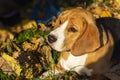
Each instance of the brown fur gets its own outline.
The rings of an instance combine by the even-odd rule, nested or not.
[[[103,28],[103,32],[100,32],[103,34],[102,38],[103,42],[103,46],[99,46],[101,45],[100,38],[100,33],[96,25],[94,18],[90,13],[85,10],[81,8],[75,8],[75,9],[64,11],[58,18],[56,22],[55,27],[56,28],[61,24],[65,22],[67,20],[69,20],[69,22],[66,29],[64,33],[65,33],[65,39],[63,47],[63,51],[65,51],[70,50],[73,55],[78,56],[82,55],[83,54],[87,54],[89,53],[88,57],[86,61],[86,66],[88,66],[90,68],[94,69],[94,73],[99,74],[104,73],[109,67],[109,62],[112,54],[114,42],[110,32],[108,31],[107,30],[108,34],[107,36],[106,33],[104,29]],[[70,27],[74,27],[77,31],[78,32],[70,32],[68,31]],[[65,59],[65,60],[70,56],[67,54],[61,54],[61,57]],[[57,66],[60,65],[59,62]],[[109,38],[106,38],[107,37]]]
[[[90,68],[93,68],[94,72],[93,70],[94,73],[92,74],[102,74],[108,71],[110,66],[110,60],[112,55],[113,49],[113,45],[114,43],[111,35],[109,32],[108,36],[109,34],[109,41],[102,47],[98,50],[88,54],[91,54],[89,55],[88,56],[88,57],[86,61],[86,65]]]
[[[99,33],[97,29],[96,30],[97,27],[93,24],[90,24],[86,25],[90,27],[87,27],[83,35],[79,37],[72,47],[72,51],[71,51],[73,55],[77,56],[87,53],[89,53],[95,50],[100,47]]]

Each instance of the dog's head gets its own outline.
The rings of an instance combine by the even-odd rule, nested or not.
[[[99,32],[96,26],[94,18],[89,12],[79,7],[74,9],[73,9],[62,12],[58,18],[55,25],[55,29],[51,32],[49,34],[47,40],[50,46],[56,50],[59,51],[66,51],[70,50],[71,51],[73,55],[79,55],[84,53],[88,53],[93,51],[97,49],[100,45],[99,34]]]

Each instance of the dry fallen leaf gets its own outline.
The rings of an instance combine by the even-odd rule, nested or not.
[[[97,7],[91,11],[94,12],[92,13],[99,15],[103,12],[103,11],[102,7]]]
[[[37,28],[37,23],[33,20],[23,20],[21,23],[16,25],[11,28],[11,31],[17,33],[21,32],[21,31],[29,29],[34,27]]]
[[[14,48],[19,52],[22,50],[14,43],[12,43]]]
[[[10,65],[6,62],[4,58],[0,57],[0,68],[3,72],[4,73],[9,75],[14,74],[13,70],[12,70]]]
[[[25,75],[25,76],[27,79],[32,78],[33,78],[33,72],[32,68],[30,68],[26,70]]]
[[[24,20],[22,23],[22,29],[25,30],[33,27],[37,28],[37,23],[33,20]]]
[[[18,55],[22,54],[18,51],[14,51],[12,54],[12,57],[16,59],[18,57],[20,56]]]
[[[17,60],[16,60],[12,57],[8,55],[6,54],[8,53],[2,53],[2,58],[4,58],[4,59],[15,73],[17,76],[20,76],[21,70],[22,70],[20,65],[19,64]]]
[[[111,13],[108,11],[103,11],[100,16],[101,17],[112,17]]]
[[[26,41],[24,43],[23,41],[22,47],[24,51],[32,51],[33,45],[33,44]]]
[[[42,31],[46,31],[47,29],[47,27],[42,23],[38,24],[40,27]]]
[[[45,55],[45,59],[47,60],[47,63],[49,63],[53,60],[52,57],[51,48],[48,46],[43,46],[42,49],[43,54]]]
[[[120,7],[120,0],[115,0],[116,5],[119,9]]]
[[[0,33],[0,42],[5,42],[5,40],[9,38],[11,40],[13,40],[14,36],[13,34],[6,30],[2,30],[1,28]]]
[[[44,41],[44,40],[41,36],[40,38],[32,37],[31,41],[29,42],[25,41],[24,43],[23,41],[22,47],[24,51],[29,51],[38,50],[36,49],[40,46],[38,45],[42,45]],[[31,42],[31,43],[30,44],[30,42]]]

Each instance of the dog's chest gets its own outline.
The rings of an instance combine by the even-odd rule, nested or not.
[[[67,60],[66,60],[62,58],[60,59],[60,63],[62,67],[66,70],[72,70],[79,71],[85,67],[85,64],[88,54],[85,54],[81,56],[73,56],[70,52],[70,54]]]

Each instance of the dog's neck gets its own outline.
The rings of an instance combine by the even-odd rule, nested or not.
[[[97,26],[99,33],[100,46],[94,51],[96,51],[106,44],[107,44],[108,40],[108,31],[104,28],[102,24],[98,25]]]

